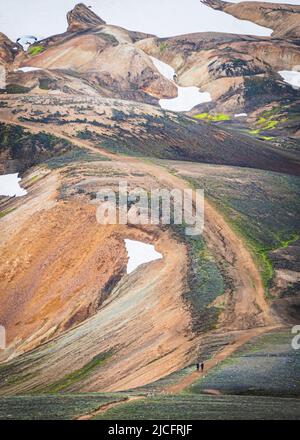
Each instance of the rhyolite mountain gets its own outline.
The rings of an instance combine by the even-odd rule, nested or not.
[[[286,38],[276,33],[270,37],[262,37],[211,32],[191,34],[169,38],[160,38],[137,32],[128,31],[119,27],[107,24],[84,4],[78,4],[68,15],[68,30],[63,34],[57,35],[38,42],[30,47],[28,53],[14,54],[8,67],[8,86],[15,84],[25,91],[37,91],[58,90],[68,93],[132,99],[142,102],[155,103],[160,98],[171,98],[177,95],[176,88],[157,71],[148,55],[155,56],[171,65],[176,71],[180,86],[198,86],[201,90],[210,92],[212,99],[211,103],[201,105],[195,112],[208,111],[222,112],[231,114],[254,111],[267,105],[283,104],[298,99],[299,93],[282,79],[277,71],[297,69],[300,64],[299,40],[294,32]],[[266,3],[271,10],[276,10],[276,14],[262,14],[269,16],[267,26],[275,29],[278,24],[286,21],[286,9],[277,5]],[[223,9],[234,15],[236,10],[235,6],[225,2],[207,2],[208,6]],[[299,7],[287,7],[290,20],[294,23],[300,23]],[[237,6],[247,14],[253,7],[256,12],[261,3],[246,3]],[[41,71],[23,73],[15,72],[16,68],[25,66],[38,67]]]
[[[266,2],[246,1],[238,3],[233,3],[221,0],[201,0],[202,3],[212,8],[229,14],[239,19],[251,21],[259,25],[273,29],[272,37],[283,38],[291,38],[296,39],[300,37],[300,5],[295,5],[285,4]]]
[[[207,6],[274,29],[270,37],[204,32],[164,38],[108,24],[81,2],[67,14],[67,30],[32,44],[27,51],[0,34],[0,65],[7,78],[0,92],[0,174],[20,173],[22,186],[28,191],[25,197],[0,197],[0,323],[7,329],[7,349],[0,352],[0,395],[51,394],[58,400],[61,394],[105,392],[105,400],[113,392],[126,391],[120,398],[127,402],[127,391],[143,393],[143,404],[147,407],[149,391],[170,396],[174,407],[181,391],[198,378],[188,367],[200,359],[210,359],[207,370],[230,355],[254,337],[283,328],[288,334],[288,347],[278,347],[270,335],[271,355],[259,370],[267,391],[255,389],[256,369],[263,356],[254,354],[254,369],[243,374],[231,373],[244,396],[233,396],[240,407],[245,408],[244,394],[261,396],[271,396],[284,414],[288,405],[277,396],[299,396],[299,364],[290,353],[290,326],[298,322],[300,298],[299,248],[300,184],[299,135],[300,91],[285,81],[278,71],[300,72],[299,8],[289,5],[255,2],[235,3],[206,0]],[[129,190],[138,187],[147,190],[205,188],[205,221],[203,237],[187,237],[180,225],[103,225],[96,221],[99,188],[118,190],[119,180],[127,180]],[[188,112],[173,112],[162,109],[160,99],[177,97],[179,86],[194,86],[211,95],[211,101],[198,105]],[[164,257],[128,274],[125,238],[152,244]],[[172,66],[178,76],[168,80],[154,64],[153,57]],[[292,371],[284,388],[274,375],[281,375],[280,361],[289,365],[292,357]],[[23,398],[17,396],[18,411],[24,412]],[[225,396],[211,398],[211,404],[219,403]],[[274,395],[271,382],[280,384]],[[215,394],[219,391],[209,389],[204,391]],[[0,396],[0,419],[3,402]],[[188,402],[180,408],[194,406]]]
[[[83,30],[88,28],[106,24],[106,22],[96,15],[92,10],[87,8],[84,4],[81,3],[76,5],[74,9],[68,12],[67,17],[68,25],[69,23],[68,30],[70,32],[75,32],[73,31]]]

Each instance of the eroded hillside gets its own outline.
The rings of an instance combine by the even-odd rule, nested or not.
[[[24,197],[0,197],[0,323],[7,329],[7,347],[0,355],[0,395],[41,393],[110,392],[132,390],[178,393],[197,380],[196,375],[186,368],[200,358],[209,360],[208,369],[213,368],[252,338],[274,328],[288,327],[297,321],[299,306],[299,202],[299,89],[286,82],[278,72],[285,70],[296,72],[300,64],[297,7],[287,7],[288,23],[285,35],[281,32],[285,8],[268,4],[271,12],[267,20],[261,16],[265,3],[258,9],[250,1],[238,10],[227,2],[207,1],[208,5],[272,28],[274,33],[271,38],[217,33],[199,33],[163,39],[108,24],[82,3],[68,13],[67,32],[33,43],[26,52],[3,36],[0,55],[2,68],[6,71],[6,85],[0,92],[0,170],[2,174],[21,173],[22,185],[28,192]],[[148,193],[154,189],[206,189],[204,235],[191,239],[179,225],[99,224],[96,217],[97,193],[104,189],[117,190],[120,180],[126,181],[130,190],[140,186]],[[161,99],[174,99],[179,92],[178,86],[194,87],[211,95],[211,101],[197,105],[188,112],[170,112],[161,108]],[[163,258],[141,266],[128,275],[125,238],[154,245]],[[163,75],[151,57],[169,64],[176,72],[172,80]]]

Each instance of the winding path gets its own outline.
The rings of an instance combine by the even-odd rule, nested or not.
[[[214,367],[221,361],[232,354],[235,350],[252,338],[281,325],[276,316],[271,314],[264,294],[264,290],[259,271],[250,252],[244,244],[242,239],[233,231],[220,214],[206,199],[205,204],[205,227],[204,236],[208,247],[222,267],[226,267],[226,274],[231,280],[232,289],[226,292],[227,307],[221,319],[221,331],[241,331],[233,343],[226,347],[205,364],[206,371]],[[165,166],[138,158],[119,155],[108,152],[104,149],[93,146],[88,141],[78,140],[60,133],[56,126],[47,126],[48,132],[71,142],[76,146],[98,153],[114,161],[125,162],[138,170],[156,177],[158,182],[171,189],[175,188],[183,190],[190,189],[190,185],[184,179],[171,173]],[[195,372],[184,377],[175,384],[165,389],[165,393],[178,393],[194,382],[199,378],[199,373]],[[38,127],[2,118],[0,122],[20,125],[34,132],[46,131],[44,127]]]
[[[224,318],[228,326],[231,321],[230,329],[235,330],[246,329],[250,327],[270,325],[277,321],[275,317],[270,315],[269,308],[265,296],[264,289],[259,271],[250,252],[246,247],[241,237],[236,234],[226,222],[222,215],[205,199],[205,226],[204,235],[208,247],[218,262],[223,265],[226,261],[227,275],[232,281],[235,289],[229,293],[230,317],[228,313]],[[173,174],[164,166],[144,160],[140,158],[124,156],[108,152],[107,150],[93,146],[89,142],[61,134],[57,128],[51,124],[47,126],[50,133],[67,140],[80,147],[102,155],[114,161],[125,162],[144,172],[156,177],[159,182],[171,189],[176,188],[181,190],[190,189],[189,183],[182,178]],[[3,117],[0,121],[21,126],[37,133],[44,131],[44,127],[39,128],[28,123],[20,123]]]

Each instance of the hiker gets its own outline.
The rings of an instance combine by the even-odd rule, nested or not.
[[[199,361],[196,365],[198,373],[200,370],[200,365]]]
[[[201,371],[203,374],[204,368],[204,362],[202,362],[201,365]]]
[[[178,80],[178,77],[176,73],[173,75],[173,80],[176,84]]]

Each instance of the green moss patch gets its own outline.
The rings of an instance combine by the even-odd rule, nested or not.
[[[162,41],[159,46],[159,49],[161,54],[165,52],[167,50],[168,46],[167,42],[163,41]]]
[[[269,141],[275,138],[263,133],[267,132],[272,131],[279,128],[288,120],[281,108],[275,108],[275,109],[263,112],[255,123],[254,128],[249,131],[250,135],[258,136],[264,140],[269,140]]]
[[[111,350],[100,354],[96,356],[89,362],[81,368],[67,375],[60,380],[46,388],[43,392],[51,394],[52,393],[56,393],[61,392],[67,389],[78,382],[83,380],[86,378],[98,368],[99,368],[106,364],[113,354]]]
[[[186,179],[199,188],[204,188],[206,195],[216,207],[224,216],[233,229],[241,236],[255,257],[260,268],[263,281],[267,294],[274,274],[273,264],[270,258],[270,252],[287,247],[298,240],[300,227],[300,183],[299,178],[265,171],[253,170],[239,168],[232,168],[225,175],[223,169],[215,168],[215,172],[210,172],[209,166],[203,165],[202,177],[194,179]]]
[[[232,118],[228,115],[222,113],[214,114],[206,113],[202,113],[193,116],[194,118],[199,120],[203,120],[207,122],[215,122],[230,121],[231,119]]]
[[[4,90],[7,94],[24,94],[29,92],[30,90],[30,88],[17,84],[9,84],[5,87],[7,88]]]
[[[186,302],[191,311],[193,330],[196,334],[213,329],[217,324],[220,311],[217,307],[212,307],[211,304],[216,298],[224,293],[225,283],[217,264],[207,248],[202,236],[192,237],[185,234],[184,226],[173,225],[174,231],[178,238],[187,244],[189,260],[188,288],[184,296]]]
[[[36,45],[38,46],[33,46],[29,47],[28,51],[27,51],[29,55],[35,56],[39,54],[45,50],[44,46],[40,45]]]
[[[58,156],[65,153],[73,148],[73,145],[69,141],[44,132],[32,133],[20,126],[0,123],[0,153],[5,153],[10,160],[15,160],[18,164],[18,171],[22,173],[32,166],[42,162],[54,156]]]
[[[14,211],[16,208],[9,208],[11,209],[7,209],[5,210],[0,212],[0,219],[4,217]]]

